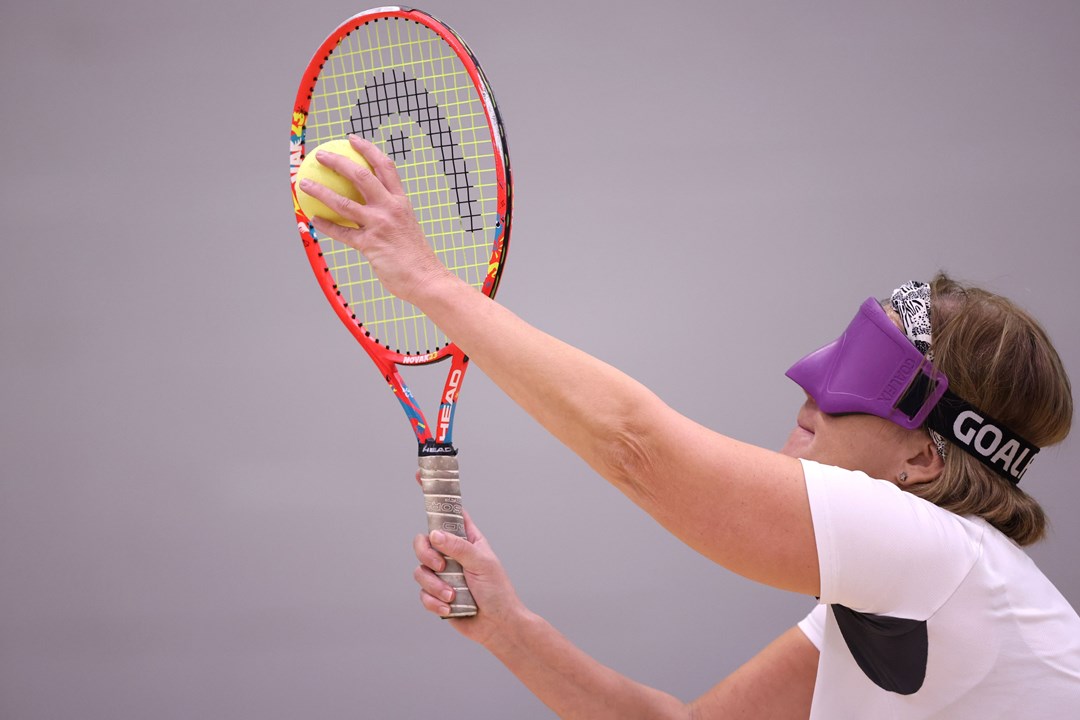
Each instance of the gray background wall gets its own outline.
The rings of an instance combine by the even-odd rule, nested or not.
[[[549,715],[493,658],[420,609],[412,579],[411,537],[424,525],[407,425],[366,359],[325,305],[301,251],[287,198],[287,121],[300,72],[325,33],[364,6],[346,2],[183,2],[37,0],[0,9],[0,55],[4,114],[3,251],[0,275],[0,713],[3,718],[413,718],[430,714],[438,697],[451,699],[441,717],[538,718]],[[892,2],[606,2],[427,0],[424,7],[457,27],[484,62],[506,116],[518,195],[515,233],[501,300],[524,318],[628,370],[692,418],[747,441],[779,447],[802,396],[781,374],[792,360],[836,335],[861,300],[942,268],[1011,296],[1043,319],[1074,378],[1080,378],[1077,228],[1080,220],[1080,4],[1067,0]],[[458,426],[468,505],[504,560],[525,600],[601,661],[688,700],[699,694],[800,618],[813,601],[761,588],[714,567],[669,536],[539,429],[474,369],[465,386]],[[1078,448],[1075,439],[1046,452],[1024,483],[1052,512],[1054,531],[1032,554],[1074,605],[1080,602]],[[428,408],[437,388],[412,375]]]

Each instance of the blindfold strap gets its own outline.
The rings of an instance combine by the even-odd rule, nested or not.
[[[1021,437],[953,393],[948,389],[927,418],[927,426],[943,435],[959,447],[1014,484],[1018,483],[1030,466],[1040,448]]]

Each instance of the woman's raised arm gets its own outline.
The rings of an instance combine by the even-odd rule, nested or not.
[[[319,161],[352,180],[367,202],[362,206],[315,185],[303,189],[358,223],[358,228],[343,228],[316,218],[316,229],[361,251],[388,290],[421,309],[511,398],[557,438],[683,541],[730,570],[771,585],[808,594],[818,593],[818,565],[811,518],[800,462],[773,452],[741,443],[709,430],[675,412],[647,388],[615,368],[529,325],[455,276],[437,261],[415,220],[391,160],[371,143],[355,137],[350,140],[372,165],[374,173],[340,156],[320,152]]]

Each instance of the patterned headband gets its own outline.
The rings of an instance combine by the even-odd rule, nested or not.
[[[932,342],[932,329],[930,312],[931,298],[931,290],[928,284],[912,280],[893,291],[890,304],[900,317],[906,334],[918,350],[926,356],[928,360],[933,361]],[[928,428],[929,433],[936,446],[939,455],[944,461],[947,453],[947,446],[945,438],[933,429]]]

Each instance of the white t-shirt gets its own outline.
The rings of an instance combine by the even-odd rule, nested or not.
[[[821,582],[821,603],[798,625],[820,652],[811,719],[999,718],[1080,718],[1080,617],[1019,546],[980,518],[959,516],[865,474],[803,461],[818,551]]]

